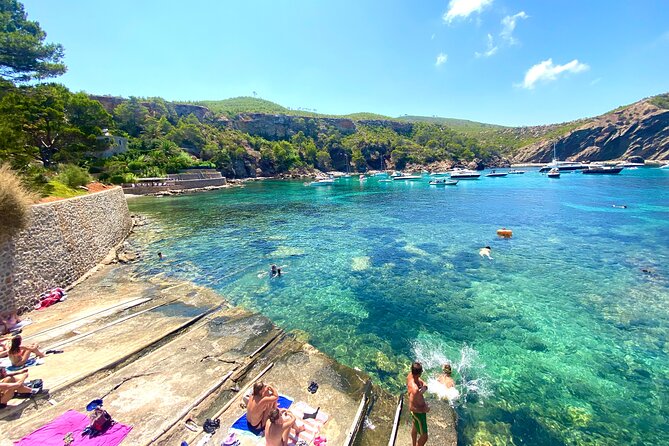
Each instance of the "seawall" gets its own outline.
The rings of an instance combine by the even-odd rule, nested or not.
[[[106,257],[110,250],[124,240],[133,225],[122,189],[118,188],[64,200],[32,206],[32,215],[29,227],[12,238],[0,241],[0,312],[29,310],[37,303],[42,292],[53,287],[65,287],[73,283]]]

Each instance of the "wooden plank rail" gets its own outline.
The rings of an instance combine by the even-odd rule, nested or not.
[[[400,394],[396,410],[392,429],[389,441],[388,446],[395,446],[399,425],[401,413],[403,405],[403,399],[404,395]]]
[[[215,385],[208,389],[203,393],[192,403],[185,408],[173,419],[156,434],[147,444],[148,445],[152,444],[168,431],[190,412],[194,408],[210,395],[223,385],[229,378],[232,375],[233,371],[229,371],[223,378],[215,383]]]
[[[239,400],[240,396],[243,398],[244,394],[249,390],[251,386],[266,374],[274,365],[274,363],[270,363],[252,379],[251,379],[247,385],[243,388],[232,398],[219,410],[210,418],[213,420],[217,419],[237,401]],[[196,433],[190,434],[190,437],[186,440],[188,444],[192,444],[204,433],[201,431]]]
[[[369,400],[369,394],[371,390],[371,381],[368,381],[365,385],[365,389],[362,397],[357,411],[350,428],[348,432],[345,440],[343,446],[351,446],[355,440],[358,433],[365,417],[366,410]]]

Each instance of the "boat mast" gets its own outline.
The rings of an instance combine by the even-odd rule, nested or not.
[[[554,140],[553,145],[553,150],[554,154],[553,161],[556,162],[557,162],[556,151],[556,144]]]

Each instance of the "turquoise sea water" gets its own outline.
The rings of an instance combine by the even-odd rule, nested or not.
[[[447,360],[456,366],[463,397],[458,403],[462,444],[541,444],[654,445],[669,443],[669,170],[644,168],[624,171],[619,176],[591,176],[569,172],[554,180],[531,170],[524,175],[463,181],[454,187],[429,187],[427,181],[380,183],[376,181],[338,180],[334,186],[308,187],[297,181],[260,181],[239,188],[187,196],[130,200],[131,211],[149,215],[163,230],[149,248],[166,254],[164,261],[151,258],[143,265],[146,274],[166,273],[211,286],[235,303],[260,311],[285,328],[305,331],[315,346],[345,364],[362,369],[393,390],[400,391],[410,360],[420,359],[432,374]],[[272,262],[284,268],[282,278],[268,279],[267,273]],[[497,239],[495,231],[502,226],[513,229],[513,239]],[[479,256],[478,249],[489,243],[493,261]]]

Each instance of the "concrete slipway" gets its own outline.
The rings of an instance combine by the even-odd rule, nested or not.
[[[96,398],[104,398],[104,406],[116,420],[134,427],[123,445],[178,445],[184,440],[193,446],[204,438],[200,427],[206,418],[220,418],[221,427],[207,444],[218,446],[227,433],[227,429],[244,411],[240,404],[244,391],[258,378],[274,384],[280,392],[330,415],[320,433],[332,445],[380,445],[395,444],[391,438],[397,430],[397,444],[410,445],[410,429],[405,408],[395,430],[397,397],[373,385],[365,374],[334,362],[293,333],[284,333],[265,317],[229,305],[216,293],[188,282],[177,282],[158,277],[149,280],[136,276],[134,265],[106,265],[71,291],[68,300],[27,316],[34,321],[22,331],[26,342],[38,342],[43,349],[64,350],[59,354],[48,354],[42,365],[29,367],[30,379],[42,378],[50,395],[28,400],[12,400],[7,408],[0,410],[0,446],[9,445],[70,409],[85,412],[86,403]],[[453,411],[446,405],[434,405],[430,421],[431,439],[428,444],[456,445]],[[242,444],[264,444],[263,440],[244,437]],[[314,395],[306,390],[312,380],[320,385]],[[198,426],[196,433],[187,427],[188,419]]]

